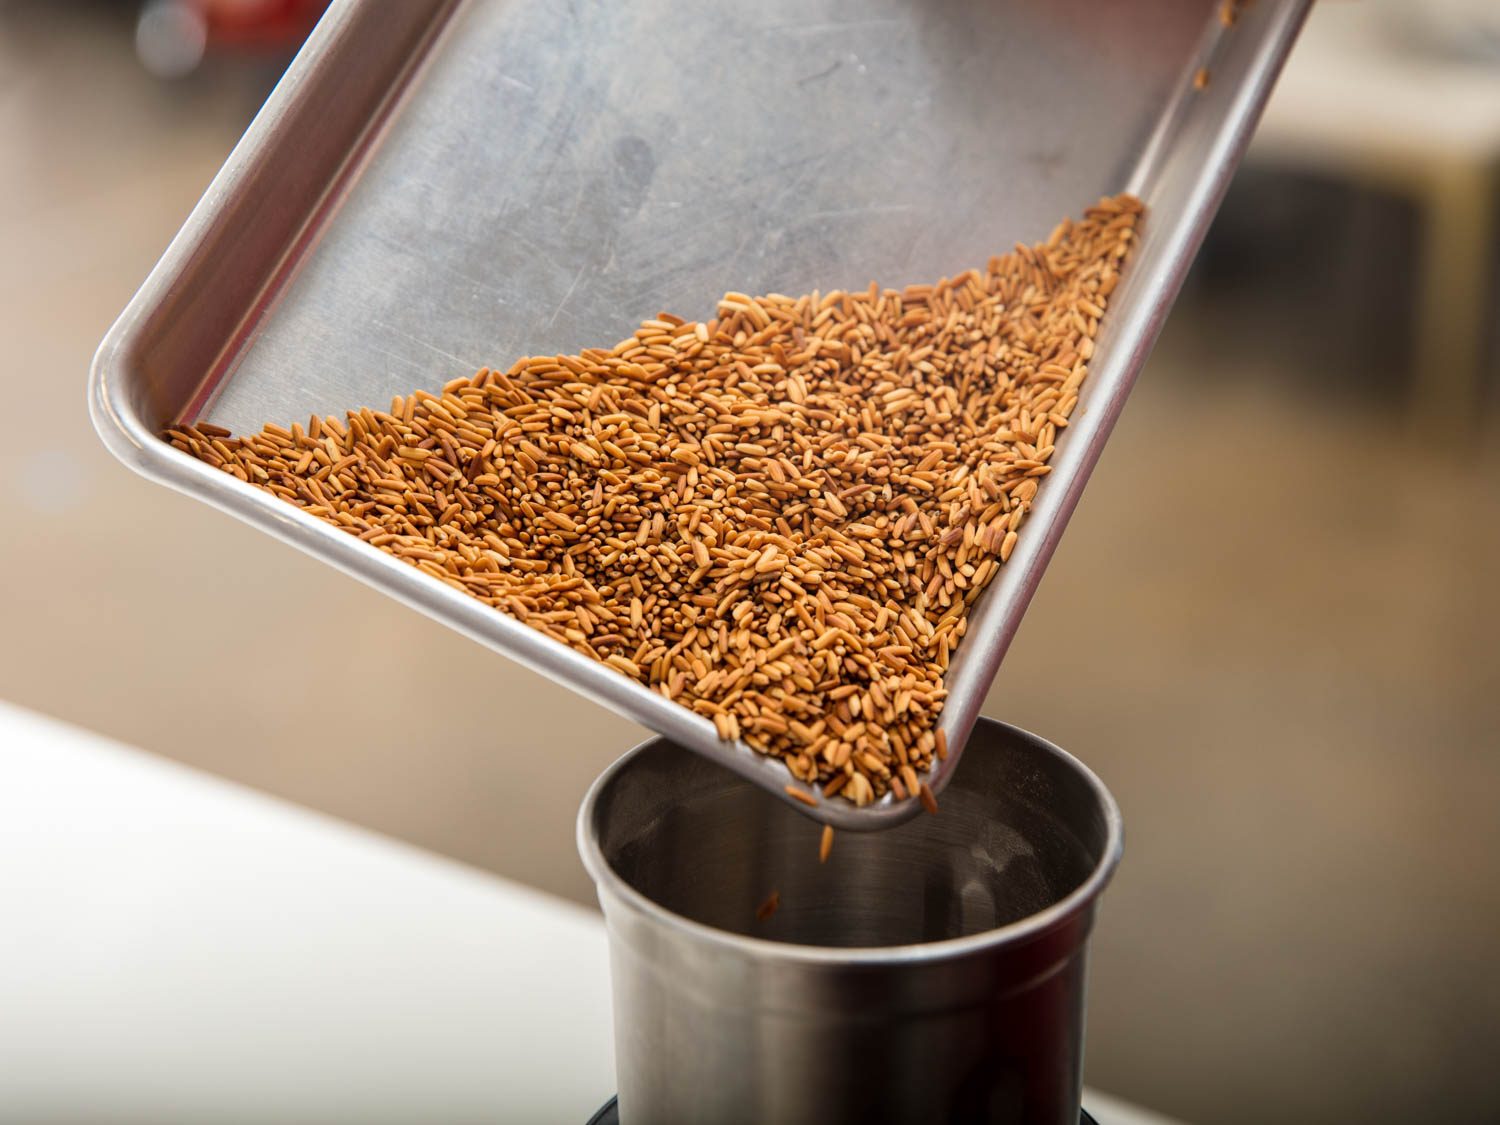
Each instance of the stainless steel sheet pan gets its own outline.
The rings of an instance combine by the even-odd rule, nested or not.
[[[1129,189],[1149,207],[1141,238],[1106,316],[1083,395],[1013,557],[982,598],[952,665],[942,726],[959,749],[1195,252],[1305,13],[1309,0],[1255,0],[1227,27],[1214,0],[697,0],[337,0],[164,256],[102,343],[91,374],[90,408],[108,446],[133,468],[269,531],[493,648],[781,793],[787,771],[743,745],[720,743],[709,721],[266,493],[173,450],[156,436],[171,421],[202,418],[238,431],[369,405],[528,355],[612,344],[659,310],[706,319],[722,291],[795,292],[933,281],[1047,232],[1103,195]],[[862,810],[837,799],[803,811],[842,828],[876,828],[910,817],[921,805],[889,797]],[[958,757],[954,753],[931,780],[939,792]]]

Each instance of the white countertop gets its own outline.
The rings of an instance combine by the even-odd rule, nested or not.
[[[140,1123],[316,1122],[553,1122],[582,1125],[614,1092],[606,942],[600,917],[573,905],[0,702],[0,1095],[0,1122]],[[1166,1125],[1162,1120],[1091,1092],[1084,1100],[1103,1125]]]

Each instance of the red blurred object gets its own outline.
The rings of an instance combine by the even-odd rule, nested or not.
[[[208,49],[279,51],[298,47],[327,8],[329,0],[189,0],[189,5],[203,18]]]

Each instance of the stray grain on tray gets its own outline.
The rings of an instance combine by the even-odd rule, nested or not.
[[[286,500],[713,720],[720,734],[782,759],[794,777],[863,806],[888,791],[932,799],[921,777],[946,750],[935,731],[950,656],[965,632],[967,610],[1011,553],[1078,397],[1098,328],[1143,207],[1123,194],[1059,225],[1048,240],[933,285],[797,296],[726,294],[715,320],[697,324],[663,313],[614,347],[529,359],[393,400],[388,410],[361,409],[236,438],[212,424],[174,426],[165,435],[177,448]]]

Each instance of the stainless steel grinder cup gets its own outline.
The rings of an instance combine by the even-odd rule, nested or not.
[[[1086,943],[1096,902],[1122,854],[1122,827],[1117,805],[1097,777],[1073,757],[1033,734],[981,719],[935,816],[925,815],[884,832],[837,834],[827,863],[818,863],[819,826],[736,775],[663,739],[650,740],[618,761],[593,785],[579,813],[579,849],[598,890],[610,937],[620,1118],[624,1125],[763,1123],[794,1125],[1016,1122],[1073,1125],[1079,1120]]]

